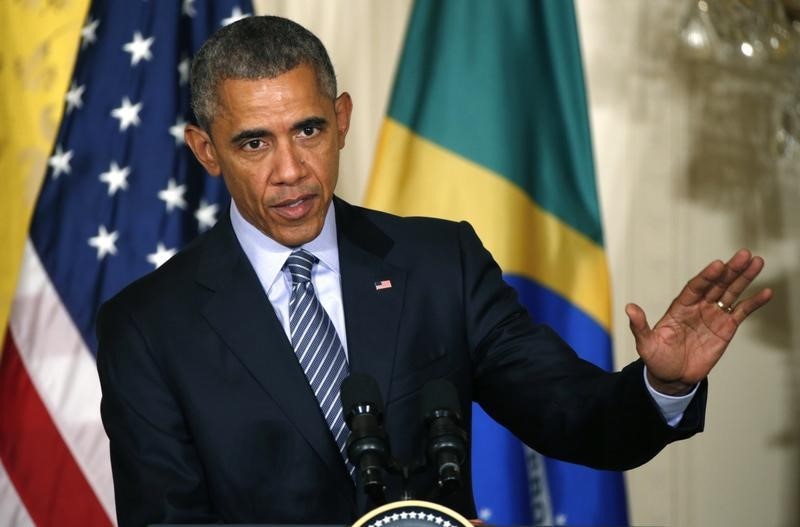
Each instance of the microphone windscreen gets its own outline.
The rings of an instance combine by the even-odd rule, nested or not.
[[[436,379],[425,384],[422,390],[420,399],[422,416],[426,418],[436,411],[441,410],[448,410],[460,415],[460,404],[458,394],[454,385],[449,381],[445,379]]]
[[[343,411],[347,414],[354,406],[368,404],[374,406],[378,413],[383,413],[383,403],[377,383],[371,376],[365,374],[355,373],[345,379],[342,383],[340,392]]]

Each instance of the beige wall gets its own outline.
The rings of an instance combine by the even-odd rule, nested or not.
[[[762,282],[778,288],[775,301],[742,327],[727,355],[711,375],[706,432],[690,441],[671,446],[651,463],[627,475],[634,521],[641,524],[688,525],[798,525],[799,472],[797,423],[800,406],[797,287],[800,250],[800,217],[797,212],[800,183],[797,158],[778,162],[771,152],[776,101],[789,78],[779,72],[693,63],[682,54],[675,36],[689,2],[619,0],[577,1],[587,75],[596,159],[614,287],[616,358],[619,365],[636,357],[622,310],[625,302],[635,300],[655,317],[689,277],[706,262],[745,246],[766,257],[768,263]]]
[[[774,303],[743,326],[729,352],[711,376],[706,432],[691,440],[669,447],[648,465],[627,474],[633,524],[682,526],[737,525],[787,526],[800,524],[800,461],[798,454],[800,399],[800,179],[797,157],[779,160],[769,150],[776,98],[790,83],[780,74],[692,65],[677,52],[676,32],[686,3],[673,0],[576,0],[586,69],[597,168],[614,290],[614,336],[618,366],[636,357],[622,307],[630,300],[641,304],[654,322],[687,279],[712,258],[725,258],[737,248],[746,245],[768,259],[763,282],[778,288]],[[257,10],[289,16],[316,32],[329,48],[343,89],[351,92],[355,101],[354,122],[342,166],[339,194],[360,203],[407,19],[410,0],[261,0]]]

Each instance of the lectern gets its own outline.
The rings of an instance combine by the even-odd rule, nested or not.
[[[473,527],[469,521],[456,511],[435,503],[418,500],[407,500],[388,503],[373,510],[364,515],[351,526],[335,525],[317,525],[243,524],[235,524],[240,527]],[[149,527],[219,527],[224,524],[165,524],[154,524]]]

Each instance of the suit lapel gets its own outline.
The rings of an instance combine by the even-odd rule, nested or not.
[[[208,241],[197,275],[198,282],[215,292],[202,310],[204,317],[298,430],[341,483],[340,487],[348,498],[352,500],[352,483],[315,397],[295,356],[292,348],[250,264],[236,240],[228,215],[224,214]]]
[[[336,207],[343,305],[346,316],[346,329],[351,373],[359,372],[371,375],[377,382],[386,402],[396,350],[397,336],[405,291],[406,271],[388,263],[385,258],[394,243],[358,210],[338,199],[334,202]]]

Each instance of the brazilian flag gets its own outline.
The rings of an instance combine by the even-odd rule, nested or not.
[[[502,268],[506,280],[514,287],[535,320],[551,325],[583,357],[606,369],[612,368],[610,302],[608,274],[595,181],[579,43],[573,4],[567,0],[416,0],[365,200],[367,206],[403,215],[423,215],[469,221]],[[476,407],[473,443],[474,485],[479,514],[493,524],[626,525],[627,515],[623,474],[593,470],[544,458],[523,446]]]

